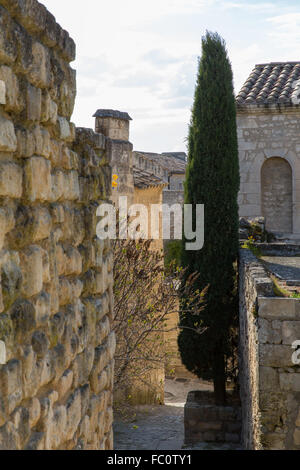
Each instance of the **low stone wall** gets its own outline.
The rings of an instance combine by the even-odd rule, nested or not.
[[[240,377],[243,425],[242,434],[242,441],[245,449],[300,449],[300,367],[292,362],[292,343],[300,338],[300,299],[275,297],[273,293],[273,285],[262,265],[248,250],[241,250],[240,261]]]
[[[228,393],[228,405],[224,406],[216,406],[214,403],[214,397],[213,392],[193,391],[188,394],[184,412],[185,436],[185,444],[187,445],[202,442],[224,442],[236,444],[240,442],[241,434],[241,409],[239,399]]]
[[[96,239],[96,209],[100,202],[110,197],[111,173],[107,158],[105,137],[90,130],[76,128],[70,121],[76,93],[75,71],[68,65],[75,57],[75,45],[68,33],[61,28],[46,8],[35,0],[0,0],[0,262],[1,278],[0,301],[0,449],[112,449],[112,392],[115,339],[111,326],[113,312],[112,277],[113,258],[110,244]]]

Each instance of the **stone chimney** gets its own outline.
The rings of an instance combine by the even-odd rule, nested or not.
[[[114,110],[100,109],[93,115],[96,119],[95,128],[96,132],[101,133],[113,140],[118,140],[129,141],[129,129],[131,118],[126,112],[122,112]]]
[[[133,149],[133,145],[129,141],[129,131],[131,118],[127,113],[114,110],[100,109],[92,116],[96,118],[95,125],[95,132],[104,134],[107,139],[107,155],[112,171],[112,175],[116,177],[117,186],[112,189],[112,200],[118,207],[118,201],[120,196],[128,196],[128,205],[133,204],[134,194],[133,159],[132,153]]]

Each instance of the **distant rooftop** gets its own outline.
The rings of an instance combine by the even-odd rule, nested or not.
[[[146,188],[152,186],[158,186],[166,184],[163,180],[152,173],[149,172],[143,169],[137,168],[139,167],[134,166],[133,169],[134,182],[134,186],[135,186],[141,189]]]
[[[273,62],[265,64],[259,64],[255,66],[252,72],[239,93],[236,99],[237,105],[241,107],[249,105],[286,105],[290,106],[300,104],[300,61],[298,62]]]
[[[165,156],[173,157],[181,160],[185,162],[187,161],[187,156],[185,152],[163,152],[162,155]]]
[[[117,110],[105,109],[98,109],[94,115],[92,116],[95,117],[111,117],[119,119],[128,120],[132,120],[132,119],[127,112],[121,112]]]
[[[160,154],[147,152],[134,151],[135,156],[141,156],[149,160],[154,161],[164,168],[170,172],[177,171],[184,173],[186,168],[186,154],[183,152],[173,152]],[[182,154],[182,158],[178,156]]]

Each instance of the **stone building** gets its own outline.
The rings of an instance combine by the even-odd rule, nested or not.
[[[183,152],[171,152],[159,154],[153,153],[135,151],[133,152],[134,162],[134,171],[144,170],[149,171],[155,176],[161,179],[166,184],[163,190],[163,196],[162,203],[170,207],[176,204],[183,206],[184,196],[184,184],[187,160],[187,155]],[[170,235],[172,241],[174,237],[174,220],[171,214],[171,220]],[[164,245],[165,249],[169,240],[164,239]]]
[[[103,109],[99,109],[93,116],[95,118],[95,133],[102,133],[106,138],[108,145],[108,149],[110,165],[112,169],[112,174],[118,176],[117,185],[117,190],[114,190],[112,194],[112,201],[117,205],[119,196],[126,195],[128,198],[128,205],[132,204],[134,199],[133,195],[134,191],[134,184],[132,168],[133,168],[133,160],[132,153],[133,147],[129,140],[129,132],[131,117],[125,112]]]
[[[282,62],[256,65],[236,99],[241,183],[239,198],[240,216],[251,217],[264,216],[266,221],[266,229],[290,238],[300,238],[300,82],[300,62]]]
[[[120,196],[128,196],[128,206],[132,204],[144,204],[148,210],[148,226],[151,226],[150,214],[152,204],[161,205],[165,204],[169,206],[176,204],[183,205],[184,194],[183,188],[187,158],[185,152],[167,152],[162,154],[137,151],[132,151],[133,146],[129,141],[130,122],[131,118],[127,113],[114,110],[100,109],[93,115],[96,119],[95,130],[102,133],[106,136],[109,155],[109,159],[113,174],[117,176],[117,186],[113,189],[111,199],[117,205]],[[177,343],[179,317],[177,313],[170,315],[167,321],[168,326],[165,335],[165,345],[167,356],[166,372],[169,376],[171,371],[178,378],[195,377],[182,365]],[[155,400],[162,402],[164,394],[163,386],[165,370],[163,363],[161,367],[156,369],[146,381],[152,385],[150,389],[146,384],[142,389],[135,386],[131,393],[132,399],[137,402],[153,402],[153,385],[157,391]],[[153,248],[159,251],[163,251],[168,240],[163,240],[162,233],[162,216],[160,216],[159,239],[153,241]],[[174,220],[171,215],[171,239],[174,232]]]

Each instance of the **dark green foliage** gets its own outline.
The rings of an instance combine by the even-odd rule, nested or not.
[[[166,267],[170,266],[170,263],[174,262],[176,266],[180,266],[181,260],[181,256],[182,244],[180,240],[174,240],[168,242],[165,247],[164,258],[164,262]]]
[[[187,368],[201,378],[214,380],[216,401],[220,403],[225,401],[225,382],[230,372],[230,362],[233,357],[236,344],[237,306],[236,277],[236,262],[238,254],[238,206],[237,199],[239,188],[239,170],[235,100],[234,96],[232,71],[223,39],[217,33],[207,33],[202,40],[202,56],[200,61],[189,133],[188,148],[189,157],[185,187],[185,204],[205,204],[205,247],[199,251],[185,251],[183,244],[182,253],[182,265],[188,269],[188,274],[199,271],[198,286],[200,290],[209,285],[205,300],[207,305],[199,315],[181,315],[181,325],[186,327],[201,326],[209,328],[200,337],[191,330],[183,328],[178,340],[183,362]]]

